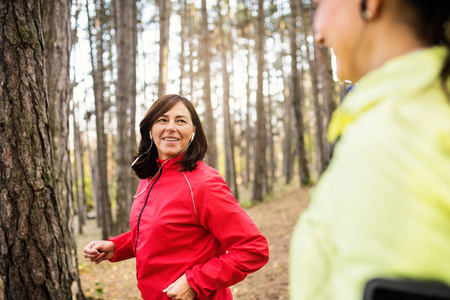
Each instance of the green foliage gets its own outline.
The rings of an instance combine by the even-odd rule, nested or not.
[[[96,287],[96,292],[100,294],[103,294],[104,290],[101,286],[100,288],[101,282],[99,281],[98,280],[95,284],[97,288]]]

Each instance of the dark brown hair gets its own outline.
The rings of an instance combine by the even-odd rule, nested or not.
[[[134,158],[135,159],[146,152],[151,147],[150,151],[141,157],[132,167],[137,176],[141,179],[144,179],[155,175],[158,171],[159,167],[156,160],[158,156],[156,145],[151,146],[153,142],[151,141],[149,133],[153,125],[158,118],[169,110],[179,102],[183,103],[190,112],[193,124],[195,128],[195,135],[193,140],[186,151],[181,161],[181,169],[187,171],[191,171],[195,169],[197,165],[197,162],[203,159],[207,150],[207,140],[198,115],[194,107],[190,101],[185,98],[178,95],[165,95],[156,100],[147,112],[144,118],[140,123],[140,127],[141,139],[138,151]]]
[[[442,45],[446,47],[448,51],[440,73],[440,78],[443,89],[450,101],[450,93],[447,85],[450,75],[450,28],[449,24],[450,8],[450,0],[401,0],[399,6],[400,9],[405,10],[405,7],[409,7],[414,17],[405,20],[415,31],[418,37],[430,45]]]

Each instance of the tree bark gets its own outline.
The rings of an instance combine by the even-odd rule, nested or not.
[[[286,180],[286,184],[289,184],[293,177],[293,169],[294,155],[292,147],[292,141],[294,140],[293,127],[292,129],[293,118],[292,107],[293,109],[289,88],[289,84],[286,78],[283,73],[283,79],[284,87],[283,91],[284,99],[284,111],[283,126],[284,130],[283,155],[283,165],[284,173]]]
[[[251,176],[252,154],[252,147],[254,150],[254,142],[252,132],[253,132],[250,120],[251,116],[250,114],[251,104],[250,100],[251,96],[250,79],[251,81],[250,68],[250,44],[251,43],[247,42],[247,78],[246,87],[247,95],[246,104],[245,127],[245,137],[246,143],[245,141],[246,146],[245,153],[246,160],[245,161],[246,165],[245,170],[245,179],[244,181],[247,188],[251,180],[250,178]]]
[[[303,82],[303,76],[299,76],[299,72],[297,66],[298,59],[297,58],[297,45],[296,36],[297,10],[298,0],[290,0],[291,14],[290,42],[291,48],[291,101],[294,108],[295,121],[298,137],[297,143],[299,162],[299,166],[300,182],[302,187],[309,185],[311,181],[309,171],[306,155],[306,152],[304,138],[304,128],[302,108],[302,93],[300,84]]]
[[[331,57],[329,51],[326,47],[320,46],[318,50],[318,61],[319,61],[322,84],[323,106],[325,110],[326,128],[328,128],[329,123],[331,119],[332,114],[336,108],[335,91],[335,83],[333,77],[331,63]],[[327,137],[327,130],[324,130],[323,138],[326,152],[326,163],[324,167],[326,168],[331,158],[330,147]]]
[[[0,273],[4,286],[4,299],[72,299],[72,288],[79,288],[76,271],[72,271],[73,253],[67,252],[71,247],[71,234],[68,230],[67,215],[62,216],[61,212],[66,211],[68,199],[61,201],[55,177],[51,140],[45,70],[43,19],[41,1],[30,1],[11,0],[0,3],[0,126],[0,218]],[[62,77],[68,75],[64,71]]]
[[[42,18],[43,22],[45,45],[45,61],[48,99],[49,103],[49,120],[51,136],[56,184],[56,195],[60,205],[61,223],[65,232],[66,260],[69,270],[69,277],[73,295],[77,300],[84,297],[80,286],[74,229],[74,220],[72,186],[71,169],[69,145],[69,118],[70,110],[69,103],[71,98],[70,67],[70,54],[72,46],[71,13],[71,0],[61,0],[57,1],[43,0]]]
[[[83,228],[82,227],[85,223],[87,213],[86,210],[86,195],[85,176],[84,172],[83,151],[83,146],[81,138],[81,135],[79,127],[77,123],[77,116],[75,112],[75,107],[74,109],[73,117],[74,129],[74,140],[76,164],[76,173],[79,180],[81,184],[79,185],[77,181],[76,185],[80,187],[79,188],[80,208],[78,214],[80,230],[80,233],[83,233]]]
[[[274,133],[274,127],[272,122],[273,110],[273,103],[272,96],[270,92],[271,81],[269,76],[268,85],[268,90],[269,90],[267,106],[267,114],[268,118],[267,123],[267,143],[269,150],[268,156],[269,160],[268,168],[266,173],[268,178],[267,183],[267,191],[268,193],[272,192],[274,183],[276,182],[276,174],[275,176],[276,168],[275,154]]]
[[[187,0],[183,0],[180,10],[181,26],[181,34],[180,32],[181,46],[179,59],[180,67],[180,78],[179,95],[184,96],[184,90],[183,88],[184,80],[186,76],[185,68],[186,62],[185,49],[185,45],[187,41],[188,28],[187,21],[188,5]]]
[[[131,145],[134,141],[130,139],[134,127],[127,112],[130,111],[130,105],[136,101],[133,97],[135,93],[132,91],[136,89],[136,83],[134,80],[136,71],[135,50],[136,52],[135,35],[136,22],[135,18],[136,2],[128,0],[116,0],[116,37],[118,69],[118,74],[116,84],[117,128],[116,163],[116,201],[117,205],[115,234],[119,234],[129,230],[129,210],[131,207],[131,178],[128,173],[129,163],[129,159],[131,155]]]
[[[194,15],[198,15],[197,14],[195,6],[194,1],[190,1],[190,6],[187,10],[189,38],[188,37],[189,51],[189,89],[190,99],[195,107],[196,101],[194,97],[194,78],[195,80],[194,73],[194,50],[193,35],[197,34],[196,25],[199,25],[195,21]]]
[[[91,189],[94,209],[96,213],[97,226],[100,227],[101,225],[101,211],[98,198],[98,193],[95,191],[98,191],[98,187],[96,175],[97,163],[96,165],[95,159],[96,153],[95,155],[96,150],[92,150],[90,144],[89,139],[90,141],[89,134],[89,128],[88,121],[89,123],[89,118],[87,115],[86,120],[86,150],[88,157],[88,161],[91,179]]]
[[[220,0],[217,1],[217,10],[219,22],[218,26],[219,28],[219,39],[218,46],[221,56],[223,88],[223,108],[224,130],[225,154],[225,179],[232,193],[237,200],[239,198],[239,194],[236,179],[236,174],[234,150],[234,129],[231,125],[231,120],[229,100],[230,96],[230,76],[227,67],[228,63],[227,56],[227,51],[225,43],[225,36],[223,26],[223,18],[221,12],[222,11]]]
[[[316,48],[314,43],[310,44],[306,39],[309,34],[312,33],[312,23],[306,11],[300,10],[301,22],[302,26],[301,26],[305,39],[306,48],[310,74],[312,89],[312,99],[315,121],[314,134],[317,174],[321,175],[325,169],[326,164],[324,144],[323,141],[323,119],[321,106],[319,100],[319,95],[318,80],[319,74],[318,70],[317,53]],[[313,58],[311,54],[315,55]]]
[[[252,199],[253,203],[262,202],[265,195],[265,191],[266,157],[265,144],[266,140],[265,123],[264,101],[263,88],[263,74],[265,66],[264,53],[265,33],[264,20],[265,16],[264,9],[264,0],[258,0],[257,29],[256,44],[256,48],[258,76],[257,80],[258,84],[256,103],[256,112],[257,116],[256,125],[256,136],[255,159],[254,179]]]
[[[206,0],[202,0],[201,14],[202,14],[201,38],[202,40],[201,47],[203,78],[203,99],[205,106],[205,132],[208,143],[208,151],[205,158],[205,161],[210,167],[217,168],[217,151],[216,147],[215,124],[211,99],[210,72],[210,57],[209,40],[208,17],[207,13]]]
[[[94,36],[91,32],[92,21],[89,16],[89,9],[88,11],[89,23],[88,27],[90,34],[92,72],[94,84],[95,111],[96,119],[96,129],[97,143],[96,158],[97,164],[96,171],[97,197],[100,215],[97,217],[101,218],[102,234],[102,239],[106,239],[110,237],[112,226],[111,204],[108,193],[107,170],[107,137],[105,133],[104,123],[105,107],[105,102],[104,95],[105,85],[103,77],[104,65],[102,60],[104,51],[103,46],[103,27],[106,21],[104,0],[96,0],[98,4],[96,11],[96,19],[94,23],[96,31],[95,40],[96,55],[94,55],[94,45],[93,40]],[[86,7],[89,8],[89,0]]]
[[[132,54],[132,60],[134,63],[134,70],[131,76],[131,80],[133,83],[130,88],[131,97],[128,99],[132,102],[129,103],[130,111],[130,151],[129,155],[133,156],[132,155],[137,152],[137,145],[138,143],[136,133],[136,108],[137,90],[136,86],[137,82],[137,74],[136,69],[138,49],[137,47],[138,45],[138,4],[139,0],[133,0],[134,3],[133,8],[133,14],[132,18],[134,23],[132,27],[133,31],[132,32],[133,38],[132,42],[134,46]],[[126,202],[128,206],[127,211],[131,211],[131,207],[133,202],[133,198],[131,197],[138,186],[139,180],[134,177],[130,178],[131,184],[131,190],[132,194],[128,196],[129,201]],[[128,169],[127,172],[128,175]]]
[[[160,31],[159,54],[159,68],[158,91],[158,98],[166,94],[167,81],[168,75],[168,65],[169,43],[169,30],[170,26],[171,6],[171,0],[159,0],[159,21]]]

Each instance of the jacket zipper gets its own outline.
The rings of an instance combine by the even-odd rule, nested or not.
[[[137,233],[135,245],[135,257],[137,253],[137,248],[139,236],[140,231],[139,230],[141,217],[146,207],[150,193],[153,187],[161,176],[162,174],[162,168],[159,175],[151,186],[148,192],[143,208],[142,208],[138,219],[137,228]]]

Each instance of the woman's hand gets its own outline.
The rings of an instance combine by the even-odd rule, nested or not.
[[[191,300],[195,299],[196,295],[196,293],[190,286],[187,281],[185,274],[183,274],[183,275],[165,289],[162,291],[167,294],[167,296],[172,299],[177,300]]]
[[[84,249],[84,257],[90,259],[91,262],[95,262],[97,264],[104,260],[109,260],[113,258],[114,256],[115,246],[113,242],[109,241],[91,241]]]

